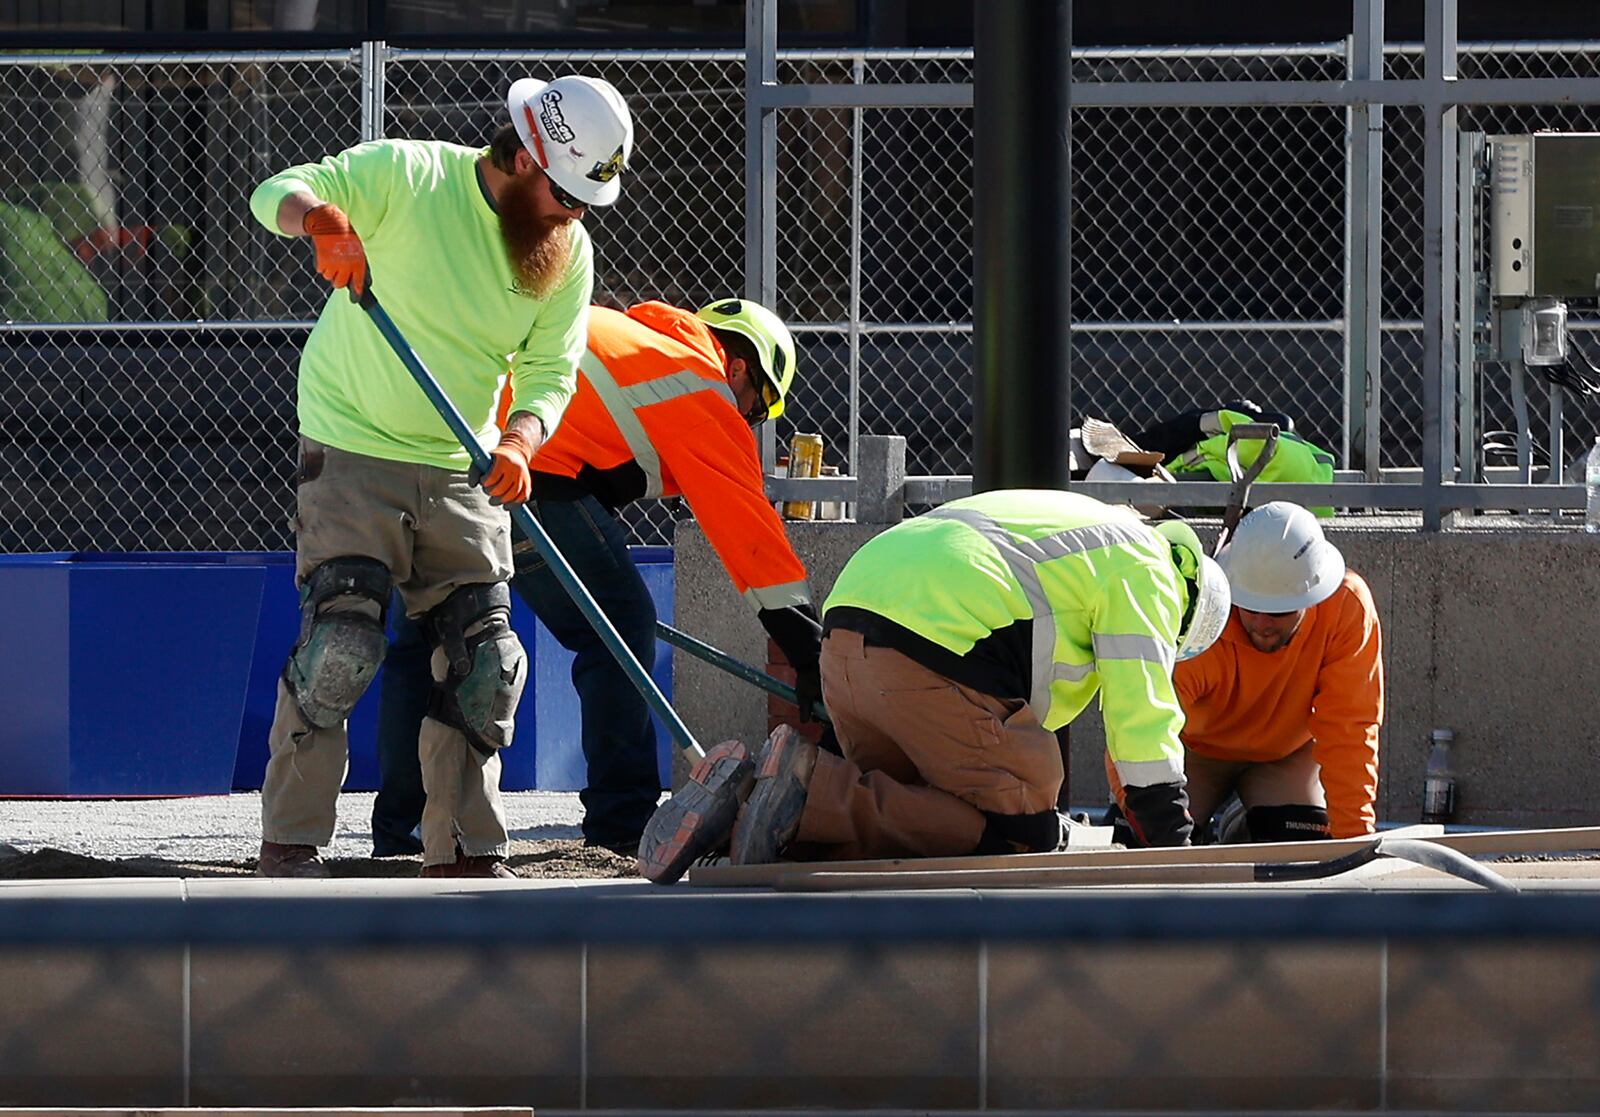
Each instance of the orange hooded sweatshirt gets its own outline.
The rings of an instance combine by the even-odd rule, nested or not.
[[[1186,720],[1181,736],[1186,747],[1199,755],[1226,761],[1275,761],[1313,740],[1334,839],[1374,833],[1379,741],[1384,705],[1380,624],[1369,588],[1360,576],[1347,570],[1342,586],[1328,599],[1311,608],[1288,646],[1271,654],[1255,650],[1235,613],[1217,642],[1203,654],[1176,665],[1174,679]]]
[[[781,519],[766,496],[757,443],[725,380],[723,349],[708,326],[692,312],[658,302],[646,302],[623,312],[597,306],[590,309],[587,349],[580,362],[577,389],[560,422],[532,461],[535,499],[577,488],[613,508],[640,497],[684,496],[736,586],[797,667],[815,661],[816,628],[805,568],[790,546]],[[784,615],[797,611],[807,617],[804,623]]]

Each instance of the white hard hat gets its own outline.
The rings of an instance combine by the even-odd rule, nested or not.
[[[1329,598],[1342,583],[1346,567],[1340,551],[1326,540],[1314,515],[1307,508],[1285,501],[1272,501],[1253,510],[1240,521],[1230,540],[1217,557],[1231,584],[1234,604],[1254,612],[1285,613],[1311,607]]]
[[[1229,581],[1219,564],[1205,554],[1198,536],[1186,522],[1179,520],[1167,520],[1152,525],[1156,532],[1178,547],[1186,551],[1192,562],[1180,561],[1195,597],[1177,649],[1176,660],[1183,661],[1201,654],[1219,638],[1230,616],[1231,600]]]
[[[521,141],[535,161],[558,187],[587,205],[606,206],[616,201],[621,189],[620,175],[631,155],[633,132],[631,116],[623,97],[609,82],[570,74],[547,82],[532,77],[515,80],[507,94],[507,108]]]

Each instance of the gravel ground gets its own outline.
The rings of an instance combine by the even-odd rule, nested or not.
[[[0,799],[0,879],[126,875],[199,876],[236,875],[252,871],[260,840],[260,795],[253,792],[225,796],[132,800],[74,800]],[[503,795],[512,845],[509,864],[524,876],[616,877],[634,875],[633,859],[582,846],[579,825],[582,809],[575,793],[523,792]],[[324,856],[337,876],[415,876],[421,857],[372,859],[370,820],[374,793],[341,794],[334,837]]]

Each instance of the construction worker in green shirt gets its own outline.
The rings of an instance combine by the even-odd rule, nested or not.
[[[432,640],[434,689],[418,743],[428,804],[422,822],[423,876],[510,876],[497,751],[512,742],[512,717],[527,675],[526,658],[509,622],[510,524],[502,504],[528,499],[531,458],[556,427],[574,391],[593,288],[592,248],[580,220],[588,208],[615,202],[632,143],[631,115],[619,93],[606,82],[568,75],[549,82],[522,78],[506,93],[510,119],[484,148],[410,139],[376,141],[272,175],[249,199],[254,217],[275,234],[312,238],[318,271],[335,287],[360,292],[371,282],[394,321],[492,454],[493,468],[480,480],[469,475],[469,457],[360,307],[338,290],[327,301],[302,353],[298,378],[300,453],[295,524],[303,623],[279,684],[263,797],[263,839],[257,872],[266,876],[327,876],[317,850],[331,840],[347,758],[345,720],[384,659],[386,610],[396,589],[409,616],[422,619]],[[501,434],[496,425],[496,401],[509,374],[517,406]]]
[[[1054,807],[1064,775],[1055,733],[1099,695],[1109,749],[1128,794],[1132,824],[1149,845],[1187,845],[1192,827],[1183,777],[1182,714],[1171,678],[1174,662],[1197,655],[1215,640],[1229,616],[1228,582],[1187,525],[1177,520],[1149,526],[1131,510],[1063,491],[1009,489],[957,500],[882,532],[848,560],[823,608],[822,693],[844,756],[822,752],[788,726],[780,726],[753,759],[738,741],[716,746],[695,768],[686,786],[655,812],[640,848],[640,872],[658,883],[676,879],[694,860],[729,843],[734,864],[763,863],[780,858],[851,859],[1043,851],[1058,847],[1062,823]]]

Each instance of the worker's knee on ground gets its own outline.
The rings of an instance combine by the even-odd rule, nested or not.
[[[975,854],[998,854],[1054,851],[1060,846],[1062,826],[1058,813],[1052,809],[1031,814],[1011,815],[983,811],[986,825]]]
[[[435,685],[429,712],[435,718],[462,731],[473,748],[488,755],[511,744],[515,711],[526,681],[527,667],[525,653],[509,622],[510,596],[506,583],[463,585],[427,615],[429,634],[445,654],[446,678]]]
[[[1324,839],[1330,837],[1330,824],[1326,808],[1308,805],[1291,804],[1287,805],[1251,807],[1246,811],[1245,820],[1249,840],[1253,842],[1274,842]]]
[[[379,560],[358,556],[346,556],[325,561],[306,578],[301,590],[301,624],[299,637],[285,667],[284,680],[302,715],[315,727],[330,728],[340,725],[356,705],[383,661],[387,648],[385,622],[391,587],[391,574]]]

